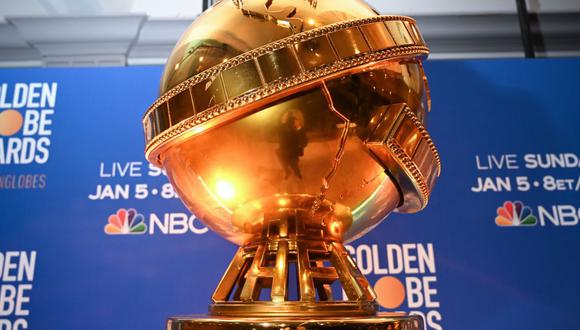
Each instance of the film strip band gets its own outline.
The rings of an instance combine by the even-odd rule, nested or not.
[[[441,171],[441,163],[439,154],[430,136],[420,121],[410,109],[403,103],[389,105],[371,119],[374,128],[365,142],[371,153],[375,155],[398,185],[401,191],[403,201],[396,211],[407,213],[416,212],[422,209],[427,205],[432,188]]]
[[[182,133],[233,110],[276,94],[286,89],[354,67],[386,59],[405,56],[419,56],[428,54],[428,50],[413,19],[401,16],[376,16],[376,17],[354,20],[333,24],[291,36],[247,52],[209,69],[179,84],[157,99],[144,115],[143,122],[146,140],[146,156],[151,162],[158,163],[156,155],[151,156],[152,151],[165,142]]]

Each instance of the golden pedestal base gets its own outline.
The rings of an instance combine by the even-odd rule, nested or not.
[[[290,319],[294,317],[309,318],[337,316],[344,317],[362,317],[375,315],[378,306],[374,300],[376,296],[371,287],[341,243],[328,228],[333,226],[324,226],[320,224],[325,221],[332,224],[334,218],[321,220],[311,213],[312,199],[303,210],[298,208],[265,214],[262,221],[264,228],[260,239],[239,248],[213,295],[209,311],[212,316],[242,318],[251,318]],[[342,300],[339,292],[333,292],[332,284],[338,282],[335,288],[345,292],[346,299]],[[323,205],[318,208],[326,214],[330,213],[333,208]],[[296,288],[295,292],[290,292],[291,283],[295,284]]]
[[[167,330],[259,330],[265,329],[272,330],[310,330],[333,329],[358,330],[422,330],[424,329],[421,317],[414,315],[412,316],[401,313],[379,313],[375,316],[367,317],[338,317],[316,318],[298,318],[300,317],[275,319],[267,318],[235,318],[206,316],[194,317],[178,317],[170,318],[167,323]]]

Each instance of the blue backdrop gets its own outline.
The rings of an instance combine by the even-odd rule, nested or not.
[[[205,313],[212,292],[236,248],[203,227],[170,192],[166,177],[150,167],[144,159],[141,115],[155,98],[162,67],[132,67],[124,68],[50,69],[0,69],[0,325],[0,329],[162,329],[169,315]],[[426,210],[412,215],[393,214],[374,231],[351,244],[350,251],[378,292],[383,310],[411,311],[425,316],[429,329],[559,329],[580,327],[580,226],[580,111],[577,76],[580,71],[580,59],[562,60],[427,61],[433,104],[428,127],[442,157],[442,174]],[[104,230],[110,216],[120,209],[134,208],[142,216],[147,229],[132,235],[107,235]]]

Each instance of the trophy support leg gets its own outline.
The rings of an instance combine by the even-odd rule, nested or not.
[[[418,316],[410,316],[403,313],[377,313],[376,295],[340,241],[321,225],[314,226],[311,213],[299,210],[282,212],[266,218],[267,223],[266,230],[260,239],[239,248],[213,295],[208,315],[197,317],[176,317],[168,319],[167,330],[225,329],[230,330],[245,329],[249,330],[270,329],[291,330],[328,329],[365,330],[423,330],[423,320]]]
[[[358,317],[375,315],[377,310],[376,296],[366,279],[358,269],[341,242],[306,240],[298,239],[260,242],[250,247],[241,247],[237,252],[214,293],[210,307],[210,315],[220,317],[279,317],[283,318],[294,317],[326,317],[341,316]],[[288,287],[289,281],[295,281],[298,290],[295,301],[289,298]],[[341,292],[333,292],[331,284],[339,282],[339,286],[347,295],[343,301]],[[270,290],[270,296],[265,299],[260,299],[260,294],[263,289]],[[297,273],[291,274],[288,267],[292,262]]]

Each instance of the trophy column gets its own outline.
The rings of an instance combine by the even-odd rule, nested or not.
[[[418,317],[394,313],[377,313],[376,295],[338,238],[337,222],[321,223],[316,221],[310,210],[289,209],[265,216],[261,239],[239,248],[213,295],[210,307],[210,316],[199,318],[172,318],[168,320],[168,329],[176,330],[197,329],[352,329],[398,329],[415,330],[422,329],[422,320]],[[289,286],[294,287],[296,292],[292,293]]]
[[[264,233],[259,241],[240,247],[212,297],[213,302],[210,306],[210,314],[222,316],[252,316],[256,317],[273,316],[327,316],[331,315],[354,316],[373,315],[377,309],[375,301],[376,296],[366,279],[360,272],[340,241],[329,232],[343,222],[331,222],[330,225],[313,220],[309,210],[287,210],[265,219]],[[290,292],[290,283],[294,284],[295,292]],[[343,289],[347,299],[341,300]]]

